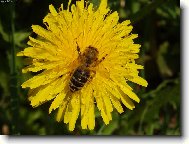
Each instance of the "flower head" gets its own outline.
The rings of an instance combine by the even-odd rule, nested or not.
[[[71,0],[70,0],[67,9],[63,9],[63,4],[58,11],[51,5],[49,6],[50,12],[43,20],[43,21],[47,28],[45,29],[37,25],[32,26],[33,31],[40,36],[36,39],[29,37],[28,45],[30,46],[17,54],[19,56],[26,56],[32,58],[32,63],[23,69],[23,73],[30,72],[42,72],[22,84],[22,88],[29,87],[29,99],[33,107],[36,107],[45,102],[52,100],[52,103],[49,109],[49,114],[53,110],[58,109],[57,116],[57,121],[64,121],[64,123],[69,123],[69,129],[74,130],[76,121],[80,113],[81,116],[81,125],[83,129],[94,129],[95,125],[95,116],[94,111],[96,105],[99,110],[105,124],[108,124],[112,118],[111,113],[114,108],[120,113],[124,112],[121,103],[131,110],[135,107],[132,100],[139,102],[140,100],[127,83],[129,81],[136,83],[143,86],[147,86],[147,82],[142,78],[138,76],[138,69],[143,69],[143,66],[135,64],[135,59],[137,59],[140,46],[139,44],[134,44],[133,39],[138,36],[135,34],[131,34],[132,27],[129,20],[119,23],[119,17],[117,12],[111,12],[109,8],[107,8],[107,0],[102,0],[98,8],[94,10],[92,2],[86,6],[84,0],[78,1],[69,8]]]

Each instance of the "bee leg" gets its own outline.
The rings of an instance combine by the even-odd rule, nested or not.
[[[81,56],[81,53],[80,48],[77,42],[76,41],[77,47],[77,51],[79,56]]]
[[[107,54],[99,60],[96,61],[95,66],[99,64],[104,60],[105,60],[105,59],[108,54]]]
[[[100,63],[104,60],[105,60],[105,59],[108,54],[107,54],[99,60],[99,64]]]

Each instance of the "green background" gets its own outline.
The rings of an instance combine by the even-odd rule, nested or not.
[[[42,20],[47,13],[49,4],[53,4],[58,9],[63,2],[65,7],[68,1],[62,0],[17,0],[13,2],[5,2],[0,1],[0,134],[7,134],[12,135],[19,134],[24,135],[28,134],[47,135],[181,135],[181,103],[181,89],[180,78],[181,76],[180,69],[180,8],[179,1],[173,0],[109,0],[108,4],[112,11],[118,11],[120,18],[120,22],[130,19],[134,28],[132,32],[140,35],[134,42],[141,44],[140,58],[136,62],[146,67],[140,72],[140,76],[144,77],[148,82],[148,87],[146,88],[130,83],[141,100],[139,104],[136,103],[136,108],[132,111],[125,108],[125,112],[120,115],[115,111],[112,113],[113,119],[107,127],[103,122],[100,114],[96,109],[96,125],[95,129],[91,131],[87,130],[82,130],[80,124],[80,119],[77,120],[76,129],[72,132],[68,132],[68,126],[62,122],[61,123],[55,122],[55,112],[49,115],[48,109],[50,101],[37,108],[32,108],[27,98],[27,90],[21,89],[20,85],[34,74],[22,74],[21,70],[25,65],[23,58],[15,57],[15,53],[28,46],[26,44],[29,35],[35,37],[36,35],[32,32],[31,25],[36,24],[44,26]],[[97,7],[100,0],[90,0]]]

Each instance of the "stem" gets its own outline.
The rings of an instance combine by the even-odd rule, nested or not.
[[[11,45],[11,64],[10,68],[11,72],[11,77],[10,81],[11,83],[10,87],[11,95],[11,107],[12,123],[12,133],[15,135],[19,135],[18,126],[19,128],[18,120],[19,122],[19,104],[19,100],[17,88],[17,77],[16,66],[15,49],[14,37],[15,29],[14,19],[15,17],[15,0],[12,1],[14,2],[10,2],[10,13],[11,29],[10,39]]]
[[[141,116],[141,118],[139,124],[138,133],[141,134],[142,134],[142,129],[143,123],[146,113],[148,109],[148,105],[144,110]]]
[[[104,130],[105,126],[105,124],[103,124],[97,133],[97,135],[102,135],[102,131]]]

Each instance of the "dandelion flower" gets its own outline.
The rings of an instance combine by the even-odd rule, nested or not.
[[[64,123],[69,124],[69,130],[74,130],[76,121],[79,115],[81,116],[81,125],[82,129],[94,129],[95,125],[95,116],[94,111],[96,105],[100,112],[103,120],[106,125],[112,120],[111,114],[114,108],[121,114],[123,111],[122,102],[128,109],[133,110],[135,107],[133,101],[139,102],[140,100],[133,90],[126,82],[130,81],[146,87],[148,82],[139,76],[138,75],[138,70],[143,68],[143,66],[136,64],[135,61],[139,56],[138,55],[140,44],[134,44],[133,40],[138,36],[135,34],[131,34],[132,28],[129,20],[123,21],[122,23],[118,23],[119,17],[117,12],[111,12],[107,5],[107,0],[101,0],[100,4],[98,8],[94,8],[92,3],[85,3],[84,0],[76,1],[76,4],[70,4],[72,0],[69,0],[67,9],[63,9],[63,4],[58,11],[51,4],[49,7],[50,13],[43,19],[46,29],[37,25],[32,26],[33,31],[39,36],[36,38],[29,37],[28,45],[30,46],[17,54],[19,56],[23,56],[30,57],[32,60],[31,64],[23,69],[23,73],[29,72],[36,72],[40,73],[22,84],[22,88],[26,88],[29,87],[29,100],[32,106],[36,107],[48,101],[52,101],[49,111],[50,114],[54,110],[58,109],[57,116],[57,121],[64,121]],[[88,51],[88,60],[86,52],[88,48],[95,49],[96,53],[94,59],[90,61],[90,56]],[[73,78],[74,80],[70,82]]]

